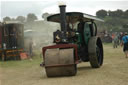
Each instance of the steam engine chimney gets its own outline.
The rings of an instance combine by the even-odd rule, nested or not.
[[[66,21],[66,12],[65,14],[66,10],[65,12],[66,8],[65,10],[66,5],[64,3],[60,3],[59,5],[60,11],[60,19],[61,27],[61,31],[67,32],[65,31],[67,31],[67,27],[66,24],[67,26]]]

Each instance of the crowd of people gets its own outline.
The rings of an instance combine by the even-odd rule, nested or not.
[[[113,33],[112,36],[113,48],[117,48],[120,44],[123,48],[123,52],[125,53],[125,57],[128,58],[128,33],[126,32],[122,33],[124,32],[119,32],[121,33]]]
[[[113,48],[117,48],[122,42],[122,38],[124,35],[124,33],[122,32],[119,33],[115,32],[117,33],[112,33],[111,37],[112,37]]]
[[[123,52],[125,53],[125,57],[128,58],[128,32],[112,32],[112,33],[105,31],[102,32],[98,34],[99,38],[100,36],[102,40],[102,42],[107,43],[112,43],[113,45],[114,50],[115,49],[119,47],[118,46],[124,47],[123,48]]]

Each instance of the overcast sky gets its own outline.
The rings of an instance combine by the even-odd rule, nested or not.
[[[1,0],[0,3],[0,21],[3,17],[8,16],[9,16],[14,18],[21,15],[21,16],[25,16],[29,13],[33,13],[37,15],[40,20],[42,15],[42,14],[46,12],[51,13],[55,13],[59,12],[58,6],[58,2],[59,0],[41,0],[43,1],[39,0],[34,1],[32,0],[23,0],[25,1],[21,0],[19,1],[5,0]],[[76,11],[83,12],[88,14],[95,15],[96,11],[101,9],[110,10],[115,10],[120,9],[124,10],[124,11],[128,9],[128,1],[126,0],[61,0],[65,2],[67,6],[66,11]]]

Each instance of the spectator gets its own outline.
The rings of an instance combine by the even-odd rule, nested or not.
[[[113,40],[113,48],[117,48],[118,46],[118,36],[115,36]]]
[[[33,42],[32,37],[29,41],[29,56],[30,60],[32,60],[33,50]]]
[[[126,31],[125,34],[122,38],[122,42],[121,46],[123,46],[123,50],[125,54],[126,58],[128,58],[128,35]]]
[[[120,32],[119,37],[119,42],[121,45],[122,38],[124,35],[122,32]]]

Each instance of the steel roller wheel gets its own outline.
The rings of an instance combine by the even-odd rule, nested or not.
[[[103,62],[103,48],[101,39],[98,37],[91,37],[89,41],[88,47],[89,57],[90,63],[93,69],[94,68],[100,68],[98,67],[102,66]]]
[[[77,70],[76,68],[76,64],[74,64],[74,49],[60,49],[62,50],[58,49],[48,49],[45,54],[45,62],[44,60],[45,64],[45,68],[47,76],[50,77],[65,76],[73,76],[75,75]]]

